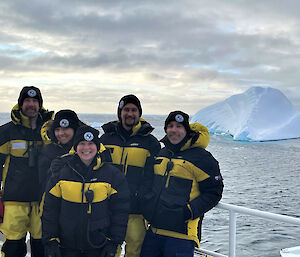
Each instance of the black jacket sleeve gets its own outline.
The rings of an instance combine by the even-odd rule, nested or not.
[[[51,160],[47,154],[46,155],[45,148],[44,148],[39,156],[38,162],[39,180],[39,181],[41,188],[41,193],[42,195],[45,191],[47,182],[49,178],[48,173],[49,175],[49,170],[51,162]]]
[[[147,157],[146,162],[144,168],[144,173],[143,180],[141,184],[139,189],[140,197],[141,197],[152,190],[152,186],[154,177],[154,164],[155,158],[158,154],[161,148],[161,146],[157,139],[154,136],[150,135],[149,149],[150,155]]]
[[[51,177],[48,183],[46,188],[46,192],[43,209],[42,222],[42,239],[44,243],[46,243],[50,240],[54,238],[58,238],[59,236],[59,217],[61,201],[61,193],[59,189],[60,189],[58,184],[59,180],[59,173],[54,173]]]
[[[3,171],[3,167],[7,156],[8,156],[9,152],[9,143],[10,139],[8,134],[10,123],[7,123],[7,124],[0,126],[0,180],[1,182],[3,180],[2,175]]]
[[[109,202],[109,206],[111,214],[111,218],[110,235],[109,235],[112,241],[118,244],[122,244],[125,238],[127,227],[128,218],[130,206],[130,201],[128,185],[126,180],[124,174],[114,167],[111,167],[114,169],[113,173],[113,177],[112,188],[117,192],[110,196]]]
[[[192,211],[192,218],[194,219],[202,216],[208,211],[218,204],[222,197],[223,187],[223,180],[220,171],[218,162],[215,160],[211,154],[207,152],[206,156],[205,161],[199,161],[198,166],[208,174],[209,174],[209,178],[202,181],[198,182],[199,187],[200,195],[191,201],[190,204]]]

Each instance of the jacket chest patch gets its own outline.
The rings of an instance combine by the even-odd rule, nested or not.
[[[13,142],[12,145],[12,149],[26,149],[26,142]]]

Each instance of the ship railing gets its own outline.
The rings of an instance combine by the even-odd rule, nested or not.
[[[257,217],[269,220],[292,224],[293,225],[300,225],[300,218],[290,216],[286,215],[276,214],[264,211],[257,210],[230,204],[222,203],[221,202],[214,208],[217,208],[229,211],[229,255],[226,255],[200,248],[195,248],[195,256],[203,256],[222,257],[236,257],[236,242],[237,214],[243,214]]]

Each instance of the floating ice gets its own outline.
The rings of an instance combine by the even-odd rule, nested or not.
[[[104,124],[97,122],[93,122],[89,125],[92,127],[97,128],[102,128],[100,127]]]
[[[242,94],[234,95],[223,101],[207,107],[198,111],[192,118],[191,122],[199,122],[205,125],[211,133],[229,134],[233,136],[234,140],[249,141],[262,141],[288,139],[300,137],[300,112],[296,109],[293,106],[284,94],[279,90],[272,88],[252,87]]]

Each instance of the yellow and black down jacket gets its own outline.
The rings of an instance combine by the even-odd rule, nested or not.
[[[47,182],[50,177],[50,173],[49,170],[52,160],[63,155],[67,154],[72,149],[73,143],[73,138],[66,144],[60,144],[56,138],[54,134],[54,132],[51,128],[52,126],[53,120],[48,120],[42,127],[41,132],[41,136],[43,140],[44,146],[41,151],[38,162],[39,176],[39,181],[41,186],[41,190],[40,197],[44,193],[46,185]],[[79,125],[81,125],[85,124],[80,121]]]
[[[40,132],[42,124],[53,117],[53,112],[49,112],[43,108],[40,110],[37,121],[37,128],[33,130],[31,127],[29,118],[21,113],[18,105],[15,105],[11,112],[11,117],[12,121],[5,124],[0,127],[0,163],[1,179],[3,182],[4,187],[3,200],[6,201],[27,202],[38,201],[39,195],[39,183],[37,162],[39,153],[42,143]]]
[[[198,230],[198,226],[202,220],[204,213],[214,207],[220,200],[222,196],[223,184],[218,163],[210,153],[204,149],[208,145],[209,135],[207,130],[202,124],[190,124],[191,128],[198,131],[196,133],[192,132],[186,139],[182,145],[177,149],[170,143],[166,137],[161,141],[167,146],[160,151],[155,161],[154,170],[155,175],[152,192],[145,196],[145,204],[143,213],[145,217],[151,224],[151,228],[154,233],[184,239],[193,240],[199,247]],[[187,207],[191,215],[190,219],[185,220],[185,211]]]
[[[68,142],[68,143],[64,145],[56,143],[51,143],[45,146],[41,151],[38,162],[39,177],[40,189],[40,199],[45,191],[46,185],[51,175],[51,173],[49,169],[52,161],[53,160],[58,157],[62,156],[68,153],[72,148],[73,143],[72,142]]]
[[[129,192],[127,183],[125,177],[119,170],[108,163],[102,161],[99,155],[93,160],[92,164],[88,167],[83,164],[76,153],[62,158],[65,164],[58,172],[53,173],[47,186],[42,219],[42,238],[45,243],[54,239],[58,240],[62,247],[75,249],[86,250],[99,246],[108,238],[116,243],[121,244],[125,237],[127,226],[129,207]],[[91,199],[86,197],[87,191],[93,191]]]
[[[130,192],[130,214],[140,214],[139,200],[141,195],[150,190],[151,188],[153,177],[153,168],[154,156],[157,155],[160,149],[160,144],[154,136],[150,134],[154,128],[147,122],[141,118],[140,121],[129,133],[122,127],[121,122],[117,121],[110,122],[102,126],[105,133],[100,139],[101,143],[105,145],[106,148],[110,149],[113,164],[117,167],[125,174],[128,184]]]

